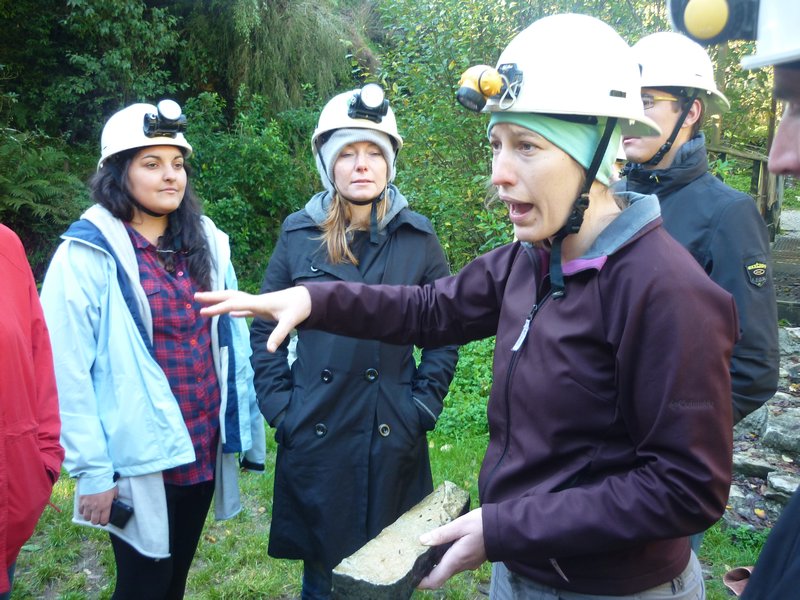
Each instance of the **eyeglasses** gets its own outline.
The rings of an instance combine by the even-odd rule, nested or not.
[[[679,99],[673,96],[657,96],[650,94],[645,93],[641,94],[642,101],[644,110],[652,109],[657,101],[678,101]]]

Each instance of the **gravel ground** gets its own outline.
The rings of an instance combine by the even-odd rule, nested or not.
[[[800,237],[800,210],[782,210],[780,218],[780,236],[793,237]]]

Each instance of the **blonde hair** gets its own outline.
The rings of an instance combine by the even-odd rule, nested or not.
[[[350,244],[353,232],[363,228],[351,224],[351,208],[349,203],[341,197],[339,193],[335,192],[328,208],[327,216],[321,225],[322,235],[317,239],[321,239],[326,247],[329,261],[333,264],[349,262],[355,265],[359,264],[357,259],[350,249]],[[389,209],[390,197],[388,188],[383,191],[384,198],[376,206],[378,224],[385,217]]]

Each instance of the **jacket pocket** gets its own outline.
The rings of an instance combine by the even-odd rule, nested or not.
[[[8,463],[8,547],[19,549],[32,533],[50,497],[53,485],[41,456],[34,429],[18,435],[8,435],[5,440]]]
[[[422,430],[424,432],[432,431],[435,427],[437,421],[437,417],[422,400],[413,395],[412,394],[412,399],[417,409]]]

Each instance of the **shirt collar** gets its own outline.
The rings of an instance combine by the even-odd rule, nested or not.
[[[626,207],[600,234],[583,256],[563,264],[563,274],[570,275],[588,269],[595,269],[599,271],[604,265],[608,256],[613,254],[635,237],[637,233],[654,220],[660,217],[660,208],[657,197],[653,195],[644,195],[633,192],[617,192],[616,196],[624,202]]]

